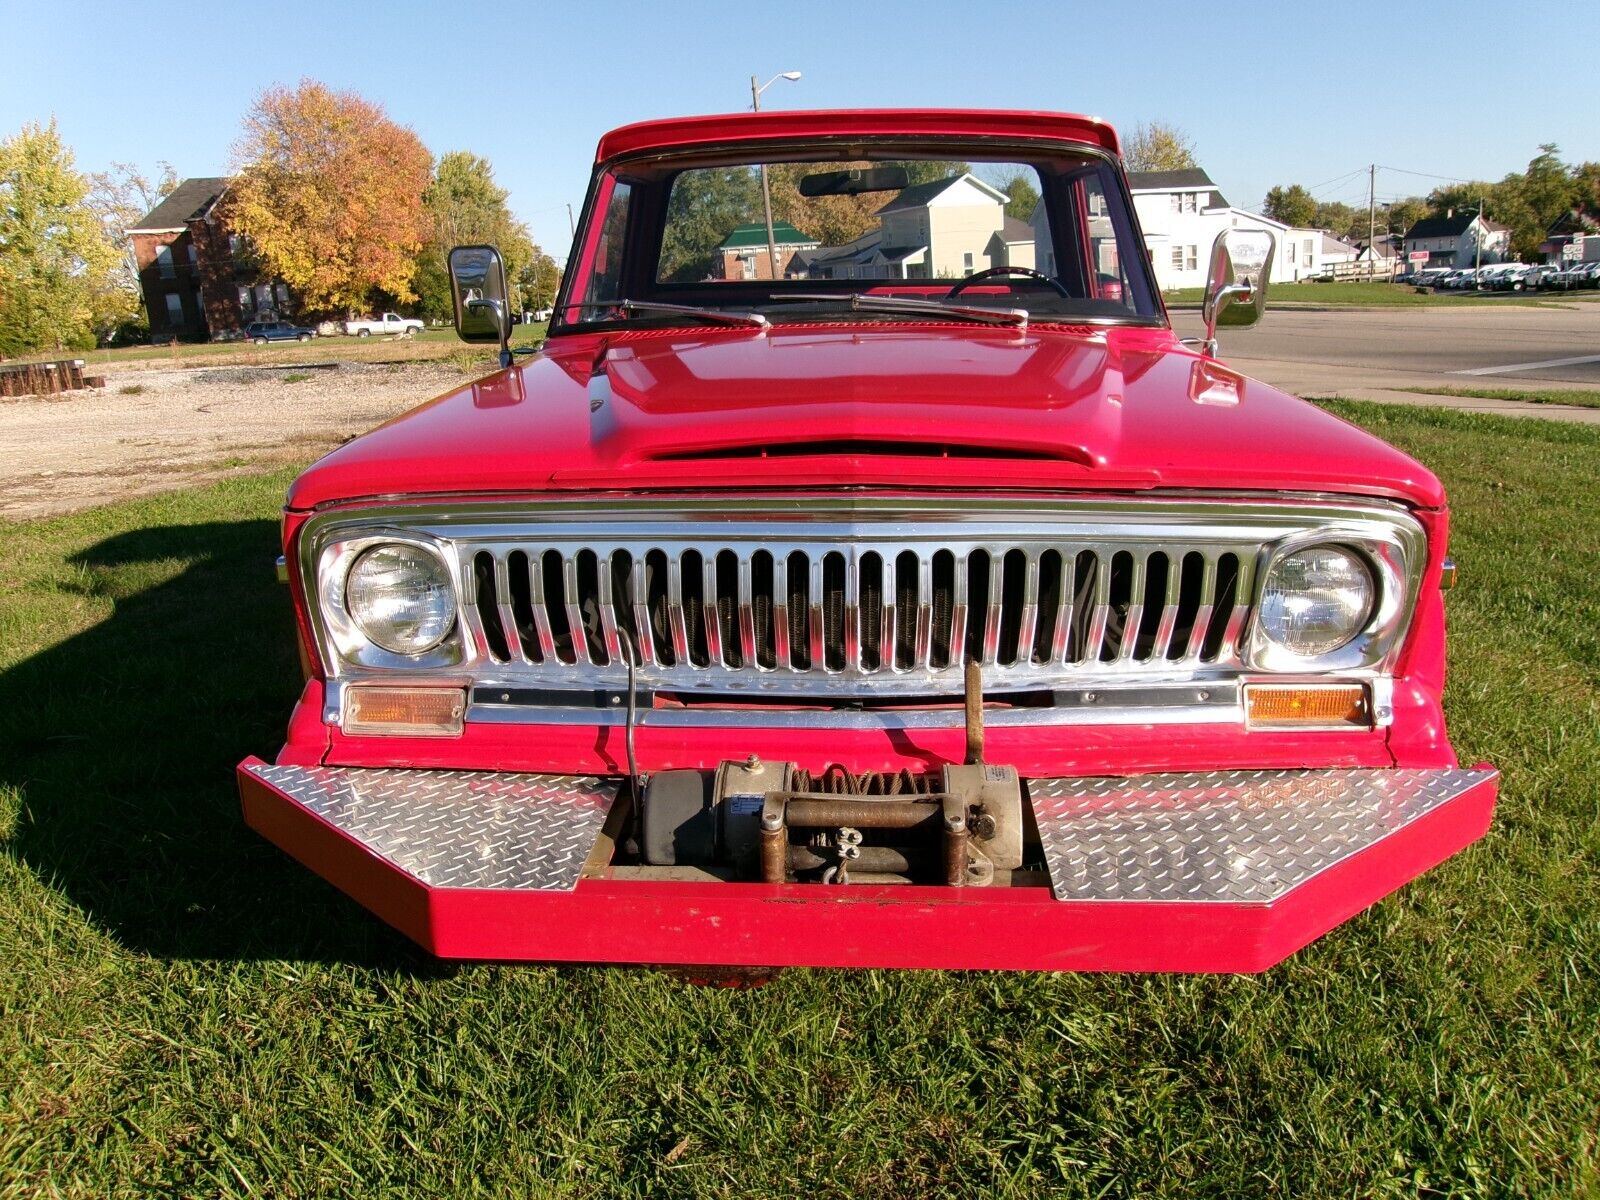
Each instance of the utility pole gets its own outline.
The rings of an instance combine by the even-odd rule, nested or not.
[[[569,236],[575,237],[575,223],[573,215],[572,205],[569,201],[566,205],[566,209],[569,220]]]
[[[765,164],[760,162],[758,169],[762,188],[770,277],[774,281],[778,279],[778,265],[775,244],[769,182]],[[760,94],[779,79],[794,81],[801,78],[801,73],[796,70],[779,74],[758,86],[757,76],[751,75],[752,108],[754,112],[760,112]]]
[[[1376,255],[1375,240],[1375,163],[1369,166],[1369,231],[1368,250],[1369,256],[1368,277],[1372,278],[1375,274]]]
[[[1485,197],[1481,195],[1477,213],[1474,219],[1474,225],[1483,224],[1485,227],[1475,231],[1474,237],[1475,253],[1475,274],[1481,268],[1482,246],[1483,235],[1486,231],[1486,225],[1483,214]]]

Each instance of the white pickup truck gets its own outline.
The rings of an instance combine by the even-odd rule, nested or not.
[[[392,312],[385,312],[381,317],[372,319],[350,320],[345,321],[343,327],[345,334],[361,337],[368,337],[375,333],[380,334],[411,334],[423,332],[424,324],[420,319],[404,318]]]

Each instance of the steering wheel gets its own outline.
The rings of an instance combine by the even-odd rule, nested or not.
[[[1001,265],[980,271],[955,283],[946,294],[946,299],[954,299],[970,286],[997,276],[1006,275],[1024,276],[1052,288],[1064,299],[1072,299],[1071,293],[1056,280],[1035,270],[1020,266],[1008,265]]]

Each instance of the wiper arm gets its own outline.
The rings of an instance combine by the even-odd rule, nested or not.
[[[966,319],[981,323],[1026,328],[1030,315],[1026,309],[995,309],[973,306],[949,304],[939,300],[860,293],[787,293],[770,295],[772,301],[848,301],[852,311],[916,314],[934,313]]]
[[[712,324],[760,328],[770,328],[770,321],[762,314],[751,312],[732,312],[661,302],[626,300],[583,303],[571,306],[586,310],[601,309],[611,309],[644,315],[654,314],[687,316],[696,318]]]

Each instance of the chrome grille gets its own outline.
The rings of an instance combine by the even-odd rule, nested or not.
[[[657,686],[711,690],[805,691],[807,682],[864,683],[863,691],[937,695],[959,692],[961,667],[969,657],[982,663],[991,687],[1033,688],[1086,677],[1187,678],[1237,667],[1260,543],[1222,544],[1206,541],[1160,546],[1033,537],[980,543],[934,536],[840,547],[727,540],[616,542],[606,540],[457,543],[463,588],[462,619],[478,660],[510,679],[531,667],[551,683],[617,681],[631,650],[644,677]]]

